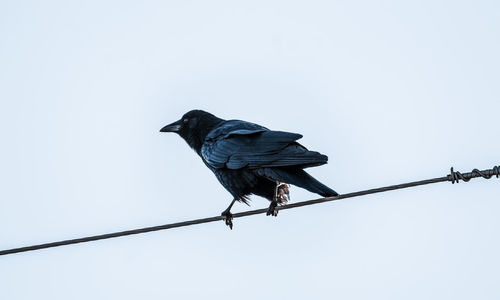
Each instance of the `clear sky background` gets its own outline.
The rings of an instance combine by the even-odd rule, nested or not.
[[[159,129],[193,108],[205,109],[223,118],[249,120],[270,128],[304,134],[303,145],[328,155],[330,164],[309,170],[316,177],[340,193],[447,175],[451,166],[463,172],[499,166],[500,58],[500,3],[496,1],[23,1],[0,1],[0,249],[22,246],[217,215],[229,204],[231,197],[185,142],[174,134],[158,133]],[[230,231],[222,222],[0,257],[0,299],[287,299],[500,299],[500,256],[500,180],[477,179],[465,184],[442,183],[284,211],[276,218],[260,215],[235,220],[234,230]],[[319,197],[296,187],[291,189],[292,202]],[[267,199],[252,197],[251,209],[267,207]],[[236,204],[235,211],[249,209],[242,204]]]

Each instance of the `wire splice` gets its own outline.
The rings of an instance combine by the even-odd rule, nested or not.
[[[500,166],[494,166],[493,168],[489,170],[485,170],[481,171],[477,169],[473,169],[471,172],[463,174],[457,171],[454,171],[454,169],[452,166],[451,168],[449,177],[452,184],[457,183],[459,183],[459,179],[465,182],[471,181],[469,180],[476,177],[482,177],[486,179],[490,179],[491,177],[495,176],[498,178],[500,175]]]

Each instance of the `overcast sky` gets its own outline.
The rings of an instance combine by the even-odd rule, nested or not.
[[[174,134],[160,133],[159,129],[193,108],[205,109],[222,118],[252,121],[273,129],[303,133],[302,145],[330,156],[329,164],[309,170],[317,178],[340,193],[447,175],[451,166],[462,172],[499,166],[500,56],[500,5],[498,1],[33,1],[0,1],[0,249],[219,215],[232,198],[184,141]],[[260,215],[235,220],[232,232],[220,222],[0,257],[0,299],[303,299],[311,297],[322,299],[499,299],[500,241],[500,180],[475,179],[468,183],[443,183],[283,211],[275,218]],[[290,197],[295,202],[319,197],[294,186]],[[251,209],[267,207],[267,200],[253,196]],[[234,212],[250,208],[237,203]]]

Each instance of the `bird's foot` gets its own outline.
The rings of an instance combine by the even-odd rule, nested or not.
[[[222,212],[221,215],[223,217],[223,221],[224,219],[226,225],[230,227],[231,231],[233,227],[232,219],[233,221],[233,216],[230,210],[226,210]]]
[[[276,208],[278,205],[279,204],[275,201],[271,201],[271,203],[266,213],[267,216],[271,215],[276,217],[278,214],[278,210]]]

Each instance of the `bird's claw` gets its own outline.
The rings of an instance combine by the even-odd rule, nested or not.
[[[271,215],[276,217],[278,214],[278,210],[275,208],[279,205],[276,203],[278,202],[272,201],[266,213],[267,216]]]
[[[232,223],[233,217],[232,213],[228,211],[225,211],[221,213],[221,215],[223,219],[224,220],[226,225],[230,227],[231,231],[233,227],[233,221]]]

